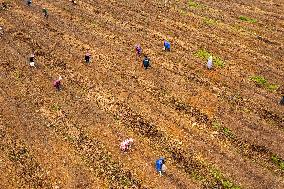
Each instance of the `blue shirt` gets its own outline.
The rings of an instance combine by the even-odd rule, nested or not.
[[[166,41],[164,41],[164,46],[166,49],[170,49],[170,42]]]
[[[162,167],[164,158],[159,158],[161,159],[156,160],[156,170],[159,171],[157,172],[162,171]]]

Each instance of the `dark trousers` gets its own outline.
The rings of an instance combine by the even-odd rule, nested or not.
[[[284,105],[284,97],[283,97],[280,102],[281,105]]]
[[[90,63],[90,56],[85,56],[85,59],[86,63]]]
[[[55,87],[57,90],[58,91],[62,90],[61,89],[61,84],[56,84]]]
[[[150,64],[143,64],[144,68],[144,69],[148,69],[150,66]]]

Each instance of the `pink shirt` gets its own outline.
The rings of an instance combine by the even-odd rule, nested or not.
[[[128,150],[128,149],[133,142],[134,141],[131,137],[130,139],[126,139],[125,141],[121,142],[120,147],[121,150],[123,151]]]
[[[62,80],[57,79],[59,80],[55,80],[53,83],[54,86],[56,86],[60,85],[61,81]]]

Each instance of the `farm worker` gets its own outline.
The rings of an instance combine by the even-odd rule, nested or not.
[[[141,56],[142,54],[142,49],[140,45],[141,44],[137,44],[135,47],[135,49],[137,56]]]
[[[284,105],[284,96],[283,96],[280,102],[280,105]]]
[[[120,148],[123,152],[124,152],[128,151],[133,143],[135,141],[131,138],[130,138],[128,139],[127,139],[122,142],[121,141]]]
[[[4,10],[8,9],[8,4],[9,6],[8,2],[2,2],[2,6],[3,10]]]
[[[32,2],[32,0],[27,0],[27,5],[30,6],[31,6]]]
[[[47,18],[48,18],[48,10],[46,8],[42,8],[44,9],[42,10],[44,14],[44,17]]]
[[[77,4],[75,0],[71,0],[71,1],[73,4]]]
[[[3,35],[4,33],[3,29],[0,25],[0,35]]]
[[[149,69],[147,68],[150,67],[150,60],[146,55],[143,60],[143,65],[145,69]]]
[[[156,170],[160,175],[161,177],[163,172],[164,173],[166,171],[165,160],[164,158],[159,158],[161,159],[156,160]]]
[[[88,65],[90,62],[90,60],[91,56],[89,52],[88,51],[85,55],[85,61]]]
[[[29,62],[30,66],[33,67],[35,66],[35,60],[34,59],[35,55],[33,53],[30,55]]]
[[[62,78],[60,75],[59,79],[58,79],[53,82],[53,86],[59,91],[61,88],[61,82]]]
[[[164,50],[166,51],[170,51],[170,46],[171,48],[170,42],[166,40],[164,40]]]
[[[208,59],[207,66],[208,69],[212,69],[213,65],[213,58],[211,55]]]

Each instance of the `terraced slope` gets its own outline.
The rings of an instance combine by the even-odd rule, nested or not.
[[[0,188],[198,188],[232,188],[284,189],[284,131],[284,109],[278,103],[284,91],[283,85],[284,69],[283,65],[284,43],[284,4],[281,0],[267,1],[171,1],[165,6],[164,1],[127,1],[123,0],[109,1],[80,1],[74,6],[68,1],[36,0],[32,7],[27,7],[24,1],[7,1],[8,9],[0,10],[0,25],[5,32],[0,37],[0,84],[1,88],[0,139]],[[152,68],[145,71],[133,50],[136,43],[140,43],[144,51],[152,60]],[[166,157],[168,170],[166,175],[159,177],[154,168],[154,161],[161,156]],[[122,154],[119,149],[119,143],[127,137],[132,137],[135,141],[134,148],[128,154]],[[212,71],[205,68],[206,58],[210,52],[219,63]],[[60,74],[63,78],[63,90],[58,92],[53,89],[52,83]],[[164,38],[172,42],[173,50],[167,54],[161,50]],[[35,51],[37,68],[30,68],[27,63],[28,55]],[[88,48],[92,53],[92,62],[89,66],[83,63],[84,54]],[[43,6],[49,10],[49,18],[45,19],[42,13]]]

